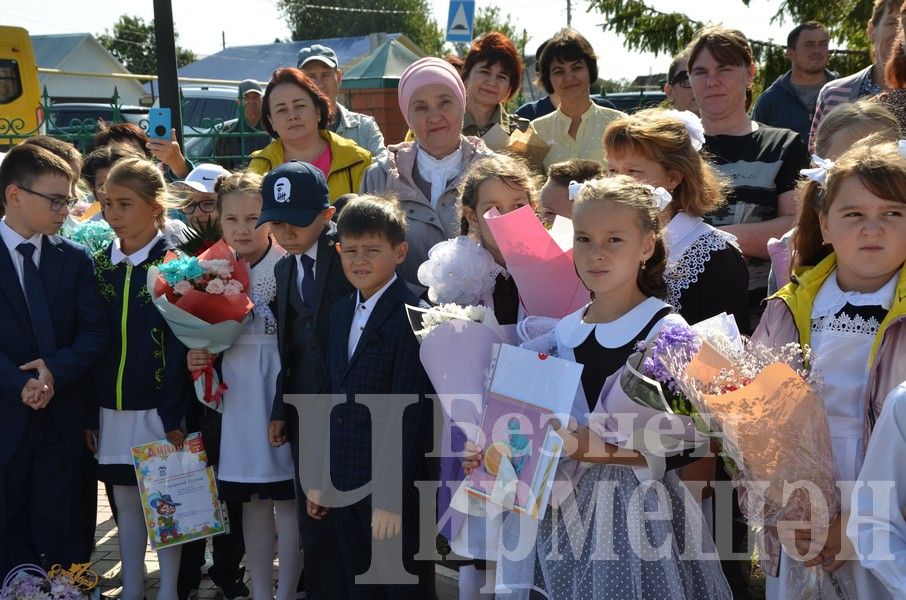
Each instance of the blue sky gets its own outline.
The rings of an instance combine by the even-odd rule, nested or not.
[[[245,45],[271,42],[276,37],[289,38],[289,31],[273,0],[173,0],[174,18],[181,44],[200,55],[212,54],[221,48],[221,31],[228,45]],[[152,0],[132,0],[111,11],[109,2],[96,0],[44,0],[27,4],[19,0],[0,0],[0,24],[23,26],[35,34],[89,32],[97,34],[110,27],[123,11],[150,20],[153,16]],[[793,25],[768,23],[782,0],[751,0],[749,8],[739,0],[711,0],[696,2],[685,0],[647,0],[658,10],[683,12],[700,21],[720,22],[742,30],[753,39],[782,41]],[[601,58],[599,63],[602,78],[632,78],[637,75],[665,71],[670,58],[626,51],[619,36],[604,33],[596,24],[602,19],[599,14],[582,12],[587,4],[586,0],[573,0],[573,26],[589,38]],[[526,29],[528,36],[527,48],[529,53],[559,28],[566,25],[566,0],[497,0],[487,3],[500,7],[501,13],[510,15],[518,30]],[[429,0],[437,22],[446,24],[449,0]],[[363,6],[375,6],[379,2],[363,0]]]

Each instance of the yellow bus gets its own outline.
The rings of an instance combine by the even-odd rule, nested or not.
[[[8,147],[42,131],[44,126],[44,110],[41,104],[41,96],[36,62],[30,36],[24,28],[8,26],[0,26],[0,147]]]

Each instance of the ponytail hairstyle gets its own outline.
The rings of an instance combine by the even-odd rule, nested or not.
[[[468,235],[470,230],[469,223],[464,214],[463,208],[468,208],[477,213],[479,198],[479,190],[482,184],[491,179],[498,179],[512,189],[525,190],[529,203],[533,209],[537,209],[537,193],[539,181],[524,161],[518,158],[502,155],[496,155],[473,161],[466,172],[460,185],[459,191],[461,199],[459,206],[461,229],[461,235]]]
[[[632,177],[620,175],[592,180],[586,183],[574,201],[574,207],[584,203],[609,201],[635,210],[641,230],[646,233],[651,232],[655,237],[654,251],[644,264],[644,268],[639,268],[637,276],[637,284],[640,291],[647,296],[665,299],[668,291],[664,276],[667,260],[667,253],[660,227],[659,214],[652,186],[640,183]]]
[[[827,215],[844,181],[856,176],[869,192],[882,199],[906,204],[906,158],[901,154],[897,142],[878,142],[875,136],[871,136],[842,155],[829,170],[823,187],[813,182],[804,198],[796,235],[794,239],[795,260],[797,266],[814,266],[833,252],[833,248],[823,243],[818,215]]]
[[[214,185],[214,191],[216,194],[216,206],[219,215],[222,215],[222,206],[224,197],[231,193],[237,192],[261,197],[263,177],[256,173],[249,171],[243,171],[220,175]]]
[[[131,189],[146,202],[157,206],[161,209],[156,218],[156,225],[159,230],[163,229],[165,222],[167,210],[178,205],[170,198],[166,182],[160,169],[150,160],[136,157],[123,159],[114,164],[111,168],[105,183],[105,187],[111,183]]]
[[[647,109],[612,121],[605,130],[603,141],[606,155],[622,156],[626,151],[638,154],[658,164],[666,171],[674,171],[683,178],[674,190],[670,190],[673,200],[668,208],[673,215],[681,210],[698,217],[714,212],[725,204],[728,184],[694,147],[686,126],[678,119],[662,109]]]
[[[815,147],[816,155],[822,158],[833,160],[839,157],[830,155],[830,150],[835,136],[848,132],[853,137],[865,138],[854,147],[881,144],[898,140],[900,135],[899,125],[893,113],[883,105],[869,100],[860,100],[856,102],[841,105],[832,110],[822,121],[815,137]],[[824,191],[818,183],[810,179],[804,179],[799,187],[800,207],[797,227],[793,237],[793,267],[813,266],[830,254],[831,248],[823,245],[823,237],[820,230],[819,212],[827,213],[820,208],[824,205]]]

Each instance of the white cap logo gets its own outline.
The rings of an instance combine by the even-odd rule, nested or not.
[[[274,197],[276,202],[285,203],[290,201],[291,187],[290,180],[286,177],[280,177],[274,184]]]

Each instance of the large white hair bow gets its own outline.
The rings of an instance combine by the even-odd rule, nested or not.
[[[800,174],[814,181],[823,187],[825,185],[828,171],[834,166],[834,162],[829,159],[824,159],[815,154],[811,156],[813,164],[818,165],[814,168],[804,169],[800,170]]]
[[[686,129],[693,147],[697,151],[701,150],[705,141],[705,132],[700,117],[687,110],[681,111],[673,109],[665,110],[665,114],[682,122]]]
[[[656,205],[659,211],[663,211],[673,200],[671,193],[662,187],[645,186],[650,189]]]

